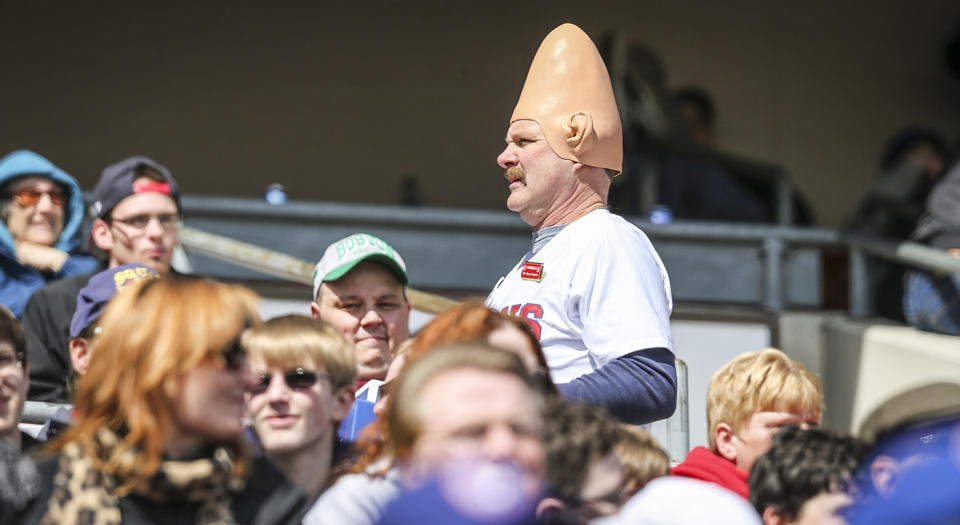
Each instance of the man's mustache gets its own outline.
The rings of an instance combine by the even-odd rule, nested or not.
[[[511,182],[516,181],[521,182],[525,184],[526,174],[522,167],[518,165],[519,166],[513,166],[507,169],[504,175],[507,180]]]

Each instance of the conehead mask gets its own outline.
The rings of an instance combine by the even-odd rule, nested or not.
[[[518,102],[511,117],[510,123],[520,120],[533,120],[539,124],[551,148],[559,157],[591,166],[609,169],[619,174],[622,170],[623,149],[621,124],[608,72],[596,47],[588,35],[575,25],[567,23],[557,27],[546,36],[534,57]]]

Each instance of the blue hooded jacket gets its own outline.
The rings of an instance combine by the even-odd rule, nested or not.
[[[36,174],[48,177],[65,188],[67,192],[64,214],[64,227],[54,247],[71,255],[57,273],[44,272],[18,262],[13,238],[4,223],[0,221],[0,303],[10,308],[17,317],[21,316],[27,301],[33,293],[49,281],[69,276],[93,271],[97,265],[96,260],[88,255],[80,254],[81,235],[84,212],[84,204],[81,190],[75,179],[42,156],[29,150],[17,150],[0,159],[0,187],[15,178],[26,175]]]

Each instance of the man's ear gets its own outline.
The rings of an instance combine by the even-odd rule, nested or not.
[[[541,500],[536,507],[536,513],[537,523],[554,523],[562,512],[566,509],[566,504],[556,498],[547,497]]]
[[[763,512],[761,517],[764,525],[784,525],[788,522],[772,507],[766,507]]]
[[[575,156],[579,157],[583,153],[590,149],[595,143],[597,139],[593,124],[592,118],[589,114],[582,112],[571,115],[567,123],[567,134],[566,143]]]
[[[338,422],[343,421],[349,412],[355,400],[354,385],[346,385],[337,390],[333,396],[333,402],[332,419]]]
[[[90,352],[89,342],[83,337],[70,338],[69,347],[71,362],[73,368],[79,377],[86,373],[89,364]]]
[[[22,379],[21,394],[23,397],[25,399],[29,391],[30,383],[30,373],[29,360],[22,368]],[[19,415],[22,416],[22,413]],[[16,418],[19,419],[19,416]]]
[[[719,423],[714,430],[714,438],[717,449],[717,454],[736,464],[737,456],[737,449],[733,441],[738,438],[730,425],[725,423]]]
[[[113,246],[113,237],[110,231],[110,227],[103,219],[98,218],[93,221],[91,228],[91,236],[96,246],[102,250],[109,252]]]
[[[885,455],[880,455],[871,462],[870,467],[870,478],[877,492],[884,496],[889,496],[895,487],[896,476],[899,470],[899,465],[896,459]]]
[[[316,300],[310,303],[310,311],[312,318],[317,319],[321,318],[320,317],[320,307]]]

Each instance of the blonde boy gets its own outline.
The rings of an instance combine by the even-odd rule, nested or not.
[[[260,379],[247,400],[247,413],[259,438],[266,456],[306,492],[311,501],[319,495],[325,485],[334,461],[337,428],[353,404],[357,369],[354,349],[335,328],[325,322],[305,316],[291,315],[273,319],[246,331],[241,342],[248,352],[251,369]]]
[[[760,351],[741,354],[725,365],[714,374],[707,392],[708,437],[710,448],[698,447],[691,451],[684,462],[673,468],[672,474],[716,483],[745,497],[749,497],[747,482],[750,470],[757,458],[769,450],[773,436],[782,426],[791,424],[806,428],[820,424],[823,392],[819,379],[800,363],[791,359],[780,350],[769,348]]]

